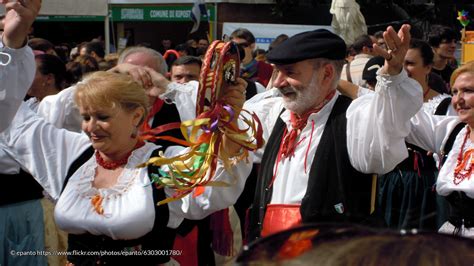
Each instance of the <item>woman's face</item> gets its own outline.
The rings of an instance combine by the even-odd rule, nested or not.
[[[416,80],[421,84],[427,83],[426,82],[426,78],[428,74],[429,74],[431,70],[431,66],[429,65],[424,65],[423,58],[422,59],[421,53],[419,49],[409,49],[405,57],[404,62],[404,67],[408,74],[408,76]]]
[[[459,75],[456,79],[453,85],[451,90],[453,95],[452,102],[454,108],[457,112],[460,120],[468,124],[471,128],[474,127],[474,72],[466,72]]]
[[[82,129],[89,137],[94,148],[99,151],[110,156],[116,154],[120,154],[124,152],[129,152],[125,149],[129,149],[132,141],[132,134],[138,126],[143,115],[143,111],[142,108],[137,108],[133,111],[125,110],[119,107],[111,108],[106,108],[96,107],[92,108],[88,106],[80,106],[79,109],[83,118]]]

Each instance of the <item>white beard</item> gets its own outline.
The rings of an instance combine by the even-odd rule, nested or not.
[[[320,82],[317,76],[318,72],[314,72],[310,82],[307,85],[303,86],[299,89],[295,89],[294,87],[290,86],[280,89],[283,95],[286,92],[292,92],[296,94],[290,97],[283,96],[284,103],[284,107],[289,110],[297,114],[302,114],[307,111],[315,107],[317,100],[321,97]]]

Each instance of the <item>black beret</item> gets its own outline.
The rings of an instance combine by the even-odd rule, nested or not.
[[[287,64],[291,64],[308,59],[317,58],[323,58],[335,60],[341,60],[345,59],[346,53],[346,45],[343,39],[337,35],[325,29],[319,29],[317,30],[299,33],[284,41],[279,45],[272,49],[266,56],[268,62],[281,65]]]
[[[368,60],[363,70],[362,76],[362,80],[363,79],[369,82],[374,81],[376,81],[376,74],[378,70],[384,66],[385,61],[384,57],[380,56],[375,56]]]

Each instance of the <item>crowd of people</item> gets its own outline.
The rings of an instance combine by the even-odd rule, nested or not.
[[[241,264],[271,263],[274,258],[309,262],[320,259],[321,265],[347,265],[362,260],[361,256],[345,256],[359,252],[365,247],[375,247],[372,265],[397,264],[407,258],[385,251],[389,247],[414,247],[436,242],[415,257],[420,263],[430,261],[422,254],[441,252],[454,246],[472,253],[474,233],[474,180],[472,175],[474,141],[474,61],[457,66],[454,55],[458,34],[447,26],[433,27],[426,40],[411,38],[410,25],[403,25],[396,30],[392,26],[373,35],[362,35],[349,47],[338,35],[326,30],[307,31],[292,36],[278,35],[265,53],[257,53],[255,36],[248,29],[238,28],[229,37],[241,53],[240,77],[223,92],[221,100],[243,117],[258,117],[264,145],[246,154],[240,144],[225,136],[220,148],[233,162],[218,161],[212,181],[232,184],[228,186],[206,186],[201,190],[165,204],[156,203],[176,195],[174,188],[151,185],[155,175],[172,171],[166,166],[135,167],[160,154],[170,158],[188,151],[166,135],[185,142],[187,133],[176,128],[162,133],[152,141],[144,140],[142,134],[160,126],[195,120],[201,68],[206,67],[208,41],[204,39],[172,47],[170,42],[163,42],[163,52],[142,46],[131,46],[116,54],[105,54],[101,41],[86,42],[68,52],[68,46],[60,50],[45,38],[26,38],[41,5],[41,0],[19,1],[1,1],[8,11],[2,22],[3,31],[0,46],[0,175],[4,182],[0,189],[0,265],[101,265],[108,264],[171,265],[221,265],[233,263],[245,244],[249,244],[240,257]],[[70,251],[66,256],[16,256],[10,251]],[[237,115],[228,123],[237,128],[244,128]],[[446,259],[435,257],[441,265],[448,265]],[[418,236],[404,236],[398,232],[411,232]],[[453,235],[449,238],[436,232]]]

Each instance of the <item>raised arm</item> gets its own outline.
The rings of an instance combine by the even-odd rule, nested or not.
[[[421,87],[414,79],[408,78],[407,74],[403,69],[403,61],[409,46],[410,39],[409,26],[404,24],[397,34],[390,26],[384,34],[385,39],[391,50],[385,51],[375,46],[376,50],[386,59],[384,67],[378,72],[376,93],[364,95],[353,102],[347,111],[347,145],[352,165],[361,172],[368,173],[385,173],[391,170],[408,155],[405,143],[405,137],[410,133],[411,127],[410,120],[419,110],[422,106],[423,100]]]
[[[41,0],[34,0],[25,2],[1,0],[0,3],[5,5],[7,11],[4,22],[4,31],[2,35],[2,41],[0,45],[0,131],[4,130],[8,127],[33,80],[35,72],[35,66],[33,54],[30,48],[26,46],[27,33],[39,10]]]

